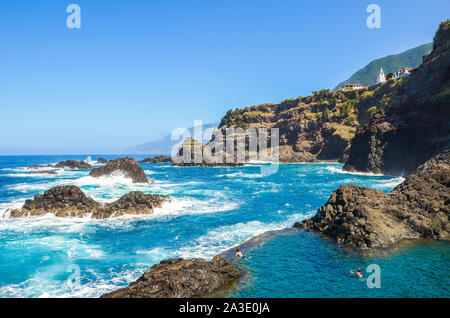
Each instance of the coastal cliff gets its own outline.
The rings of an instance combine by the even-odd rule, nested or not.
[[[348,157],[344,170],[380,173],[395,175],[409,174],[414,172],[417,167],[439,152],[450,147],[450,20],[441,23],[439,29],[436,33],[432,52],[424,57],[422,65],[409,76],[396,82],[386,83],[381,86],[393,86],[385,96],[378,94],[373,102],[375,108],[385,99],[384,107],[377,107],[377,112],[365,126],[357,132],[351,143]]]
[[[218,129],[235,128],[278,128],[280,135],[280,162],[309,162],[329,160],[345,162],[345,170],[401,175],[413,173],[418,166],[439,152],[450,147],[450,53],[449,49],[450,37],[450,20],[441,23],[435,37],[432,52],[424,57],[422,65],[406,78],[390,79],[384,83],[356,90],[331,92],[327,90],[318,91],[309,96],[288,99],[276,104],[262,104],[228,111],[221,121]]]
[[[314,217],[295,224],[295,228],[318,232],[337,240],[340,244],[361,249],[381,247],[387,247],[404,240],[417,239],[422,238],[427,239],[450,240],[450,150],[446,150],[420,166],[415,173],[409,176],[389,194],[354,185],[342,186],[335,190],[326,204],[320,208]]]

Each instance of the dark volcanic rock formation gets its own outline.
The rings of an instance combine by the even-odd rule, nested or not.
[[[109,161],[106,165],[101,167],[95,168],[90,172],[89,176],[96,177],[108,176],[117,172],[122,173],[125,177],[133,179],[133,183],[149,183],[149,182],[143,170],[134,159],[126,157],[127,158],[120,158],[113,160]]]
[[[44,192],[44,195],[35,195],[34,200],[27,200],[21,209],[10,211],[10,217],[14,218],[32,215],[42,215],[48,213],[52,213],[59,217],[82,216],[86,216],[92,213],[92,218],[102,218],[115,217],[126,214],[151,214],[155,208],[161,207],[164,202],[171,201],[168,196],[149,194],[145,194],[141,192],[131,192],[123,196],[118,200],[111,203],[102,204],[88,197],[76,186],[58,186]]]
[[[103,217],[119,216],[125,214],[148,214],[152,212],[156,208],[160,208],[164,202],[170,201],[169,197],[164,195],[146,194],[142,192],[138,191],[133,191],[123,196],[115,202],[105,204],[102,209],[99,210]]]
[[[413,173],[417,167],[441,151],[450,147],[450,19],[441,24],[434,41],[433,51],[428,55],[424,57],[422,65],[409,76],[394,83],[386,83],[382,86],[393,86],[390,90],[374,97],[373,105],[378,107],[379,111],[356,135],[352,142],[349,153],[349,157],[344,169],[397,175]]]
[[[80,169],[92,169],[92,165],[83,161],[69,160],[65,161],[61,161],[52,167],[59,168]]]
[[[193,138],[186,138],[183,143],[180,147],[176,156],[172,160],[174,166],[197,167],[223,167],[242,166],[245,164],[242,162],[238,162],[235,154],[233,162],[226,162],[226,158],[225,153],[222,158],[213,159],[209,160],[204,160],[208,156],[205,150],[207,146],[208,147],[214,148],[214,142],[210,141],[207,145],[199,142]]]
[[[97,161],[99,163],[104,164],[108,163],[108,160],[104,158],[98,158]]]
[[[206,261],[202,259],[194,259],[186,260],[181,258],[165,260],[152,267],[128,287],[103,295],[104,298],[186,298],[207,296],[220,291],[235,282],[241,277],[241,273],[229,262],[219,256],[215,256],[212,261]]]
[[[143,163],[170,163],[172,162],[172,158],[164,155],[159,155],[161,156],[151,157],[147,158],[140,161],[138,162]]]
[[[53,213],[57,216],[75,216],[84,215],[89,213],[100,207],[100,204],[92,199],[87,197],[77,186],[58,186],[44,192],[44,195],[35,195],[34,200],[28,200],[27,199],[21,210],[12,210],[10,216],[13,217],[20,217],[28,215],[40,215],[48,213]]]
[[[312,218],[295,224],[294,227],[301,229],[311,230],[322,233],[335,239],[342,244],[362,249],[377,247],[385,247],[404,240],[421,238],[443,240],[450,240],[450,226],[449,222],[450,210],[450,150],[446,150],[419,167],[415,174],[409,176],[389,194],[354,185],[342,186],[334,191],[327,203],[319,209],[317,214]]]

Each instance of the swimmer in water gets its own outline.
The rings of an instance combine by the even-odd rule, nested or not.
[[[356,274],[359,278],[363,278],[363,276],[360,268],[358,268],[356,272]]]
[[[235,256],[238,260],[239,259],[243,257],[243,253],[238,249],[237,250]]]
[[[362,272],[360,268],[357,268],[356,273],[352,270],[350,270],[351,275],[352,274],[356,274],[359,278],[363,278],[363,276]]]

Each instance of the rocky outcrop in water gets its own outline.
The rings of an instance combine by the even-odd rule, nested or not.
[[[90,215],[94,218],[102,219],[103,218],[115,217],[126,214],[149,214],[153,212],[155,208],[161,207],[164,202],[170,202],[170,197],[162,195],[147,194],[137,191],[131,192],[123,196],[118,200],[111,203],[102,204],[86,196],[81,189],[75,186],[58,186],[46,191],[41,195],[35,195],[34,200],[27,200],[21,209],[13,210],[9,211],[12,218],[28,216],[36,216],[48,213],[52,213],[59,217],[81,217]]]
[[[143,170],[134,159],[126,157],[127,158],[120,158],[110,161],[105,165],[101,167],[95,168],[88,175],[94,177],[99,177],[110,176],[114,174],[119,173],[123,175],[124,177],[132,179],[133,183],[149,183],[149,182]]]
[[[90,169],[94,168],[90,164],[83,161],[71,160],[65,160],[67,161],[62,161],[52,166],[52,167],[59,168],[79,169]]]
[[[206,150],[205,152],[206,147],[210,147],[214,150],[213,141],[210,141],[207,145],[203,144],[192,138],[186,138],[180,147],[176,156],[172,158],[173,166],[196,167],[229,167],[242,166],[245,164],[242,162],[238,162],[235,154],[233,162],[226,162],[225,153],[222,158],[217,158],[217,160],[204,160],[208,156]],[[214,153],[213,151],[210,152]]]
[[[39,170],[53,167],[53,166],[49,164],[50,165],[33,165],[26,168],[29,170]]]
[[[212,294],[220,291],[228,287],[238,280],[242,274],[229,262],[225,260],[220,256],[216,256],[210,261],[206,261],[202,259],[194,259],[186,260],[182,258],[164,260],[147,271],[136,281],[128,287],[103,295],[102,298],[188,298],[208,296]]]
[[[164,155],[160,155],[160,156],[146,158],[138,162],[141,163],[172,163],[172,158]]]
[[[108,160],[104,158],[98,158],[97,161],[98,163],[103,164],[104,164],[108,163]]]
[[[372,101],[373,107],[378,110],[371,120],[358,132],[352,141],[348,159],[344,168],[345,170],[381,173],[396,175],[406,175],[414,172],[417,167],[441,151],[450,147],[450,19],[440,25],[435,37],[433,51],[428,55],[424,57],[422,65],[409,76],[401,80],[388,82],[382,86],[390,88],[381,94],[377,94]]]
[[[403,240],[425,238],[423,239],[450,240],[450,150],[446,150],[419,167],[415,174],[409,176],[389,194],[354,185],[342,186],[334,191],[327,203],[319,209],[316,215],[312,218],[295,224],[294,227],[301,229],[311,230],[333,238],[343,245],[364,249],[378,247],[387,247]]]

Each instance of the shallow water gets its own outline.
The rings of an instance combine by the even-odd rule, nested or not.
[[[28,157],[0,157],[0,214],[9,208],[20,207],[25,200],[54,186],[74,184],[96,200],[111,201],[132,190],[169,195],[175,199],[149,216],[128,216],[104,220],[95,220],[88,218],[57,218],[51,215],[19,219],[0,219],[0,297],[97,297],[106,292],[128,285],[152,265],[170,257],[198,257],[209,258],[248,239],[265,231],[290,227],[296,222],[312,215],[328,198],[333,190],[341,184],[355,183],[388,192],[403,179],[385,176],[357,175],[342,172],[340,164],[298,164],[280,165],[278,173],[268,176],[261,174],[261,164],[232,168],[173,167],[168,164],[142,164],[147,176],[156,182],[149,185],[134,185],[122,176],[100,179],[88,177],[89,171],[58,169],[58,175],[30,175],[26,167],[30,165],[52,163],[68,159],[82,160],[88,156]],[[309,258],[297,257],[298,270],[309,268],[311,263],[326,264],[332,260],[348,259],[350,254],[340,250],[332,243],[312,235],[301,235],[275,237],[262,247],[250,253],[257,253],[276,244],[288,261],[294,248],[309,250]],[[264,271],[265,257],[254,257],[246,260],[253,275],[233,295],[282,297],[300,295],[284,285],[282,278],[272,285],[254,277],[272,276],[272,271]],[[420,259],[398,256],[405,264],[417,271],[428,270]],[[323,285],[308,295],[321,296],[334,295]],[[293,284],[298,289],[306,283],[314,286],[316,278],[306,275],[305,279]],[[358,258],[344,262],[342,271],[366,260]],[[425,284],[436,286],[436,279],[431,275],[423,275]],[[437,248],[423,247],[434,256],[436,250],[448,251],[447,244]],[[339,280],[344,290],[356,282]],[[283,240],[292,239],[288,248],[283,247]],[[273,266],[286,266],[277,260]],[[280,270],[281,277],[292,277]],[[385,288],[386,296],[391,296]]]

